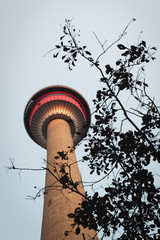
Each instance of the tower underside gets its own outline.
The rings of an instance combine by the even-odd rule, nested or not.
[[[29,101],[26,107],[24,114],[24,121],[26,129],[29,135],[35,142],[41,146],[46,149],[47,147],[47,127],[50,122],[55,119],[62,119],[66,120],[69,124],[71,128],[72,136],[74,145],[78,144],[83,138],[86,133],[87,133],[90,122],[90,111],[87,103],[81,95],[75,91],[69,88],[61,86],[50,86],[52,87],[45,88],[36,93]]]

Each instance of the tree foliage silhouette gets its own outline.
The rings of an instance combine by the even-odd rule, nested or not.
[[[88,163],[90,168],[90,174],[96,173],[100,178],[97,182],[103,181],[104,195],[95,192],[92,197],[86,194],[86,199],[74,213],[68,215],[74,220],[74,224],[77,225],[76,234],[79,234],[79,225],[98,231],[103,231],[103,237],[110,237],[120,239],[160,239],[160,211],[159,207],[160,203],[160,193],[159,188],[155,184],[153,173],[149,169],[150,164],[154,161],[160,162],[160,131],[160,117],[159,108],[151,97],[147,93],[147,86],[144,73],[146,64],[155,59],[154,55],[156,51],[156,47],[148,47],[144,40],[140,41],[137,45],[126,46],[118,42],[125,36],[128,27],[133,20],[127,26],[117,40],[107,47],[101,43],[96,34],[95,36],[102,48],[102,52],[95,58],[86,46],[81,45],[79,40],[80,32],[75,29],[70,20],[66,20],[63,29],[63,35],[60,39],[60,44],[55,46],[53,57],[61,56],[62,60],[67,64],[71,71],[75,66],[80,55],[83,58],[99,71],[100,75],[99,81],[104,84],[103,88],[97,91],[96,97],[93,101],[95,106],[94,116],[95,120],[90,127],[90,132],[87,137],[88,141],[85,145],[85,150],[86,154],[82,159]],[[108,63],[102,66],[100,60],[103,55],[115,44],[120,52],[120,57],[113,66]],[[124,106],[124,96],[131,98],[129,107]],[[112,181],[108,185],[107,177]]]
[[[82,196],[84,200],[74,212],[69,214],[68,217],[73,219],[72,229],[78,236],[81,232],[81,226],[103,233],[101,239],[105,238],[126,240],[141,239],[160,239],[160,188],[155,183],[155,177],[150,170],[150,166],[154,160],[160,164],[160,115],[159,108],[155,103],[154,99],[148,95],[147,91],[148,85],[145,79],[145,65],[155,59],[154,55],[156,51],[156,47],[148,47],[144,40],[139,41],[137,45],[126,46],[119,41],[125,36],[129,25],[136,19],[133,19],[126,27],[120,36],[111,44],[107,46],[101,42],[95,33],[94,34],[96,39],[100,45],[102,50],[97,57],[93,57],[94,54],[89,51],[87,46],[80,43],[79,38],[81,33],[72,25],[72,21],[66,19],[63,29],[63,36],[60,37],[60,43],[51,50],[54,58],[61,57],[71,71],[78,63],[78,56],[84,58],[92,67],[96,68],[100,75],[99,80],[104,86],[97,91],[94,101],[95,110],[92,113],[94,119],[90,127],[90,131],[87,135],[87,140],[85,144],[85,150],[86,154],[82,161],[88,163],[90,170],[90,174],[97,174],[99,179],[89,184],[93,186],[101,181],[103,185],[101,194],[94,190],[94,195],[82,194],[78,187],[78,183],[73,182],[70,169],[72,167],[67,164],[67,152],[58,152],[54,159],[62,158],[63,164],[58,165],[53,161],[51,165],[51,169],[44,167],[38,170],[48,170],[61,184],[61,190],[68,188],[72,191]],[[112,65],[107,62],[103,65],[101,59],[113,45],[117,45],[117,49],[120,53],[120,58],[116,59],[115,64]],[[11,160],[11,169],[27,170],[29,169],[17,168]],[[44,193],[50,189],[48,185],[48,189],[40,189],[34,199],[42,192]],[[65,237],[69,236],[70,231],[65,230]],[[72,145],[67,151],[73,152]],[[128,103],[126,107],[126,100]]]

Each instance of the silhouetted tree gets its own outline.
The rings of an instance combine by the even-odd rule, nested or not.
[[[98,182],[103,181],[103,193],[94,192],[93,196],[86,195],[86,200],[68,217],[73,218],[74,225],[92,228],[98,232],[103,231],[103,237],[112,237],[112,239],[160,239],[160,208],[160,188],[155,186],[153,173],[149,171],[150,164],[154,161],[160,162],[160,116],[159,109],[152,98],[147,93],[147,86],[144,73],[146,64],[155,59],[154,55],[156,50],[156,47],[147,47],[145,40],[139,41],[137,45],[126,46],[118,42],[123,38],[130,23],[136,20],[134,18],[127,26],[117,40],[107,47],[101,43],[96,34],[94,34],[102,48],[102,52],[96,57],[89,51],[87,47],[80,44],[79,38],[80,34],[75,28],[70,20],[66,20],[63,29],[63,35],[60,39],[60,44],[55,46],[53,57],[61,56],[63,61],[68,64],[68,67],[71,71],[75,66],[79,55],[83,58],[99,71],[100,75],[99,81],[105,86],[97,91],[96,97],[93,101],[96,110],[93,113],[95,120],[90,127],[90,132],[87,136],[88,141],[85,145],[85,150],[86,154],[82,159],[88,163],[90,168],[90,174],[96,173],[99,177],[98,181],[91,183],[92,186]],[[117,59],[114,65],[107,63],[102,67],[100,60],[103,55],[115,44],[120,52],[120,59]],[[124,104],[129,96],[131,98],[127,108]]]
[[[100,75],[99,80],[104,86],[97,91],[94,101],[95,109],[92,113],[94,117],[90,127],[90,131],[87,136],[85,146],[86,155],[84,156],[82,161],[89,165],[90,170],[90,174],[97,174],[98,179],[88,184],[92,187],[96,184],[101,182],[103,186],[100,192],[94,191],[93,195],[83,195],[84,200],[74,212],[69,214],[68,217],[73,219],[72,227],[76,234],[80,234],[80,228],[81,224],[85,228],[94,229],[98,232],[102,232],[102,238],[129,240],[137,239],[160,239],[160,189],[155,183],[155,178],[153,174],[150,170],[150,166],[154,160],[160,163],[160,117],[159,108],[153,99],[148,95],[147,90],[148,85],[145,80],[145,65],[156,58],[154,56],[156,49],[155,47],[147,47],[145,40],[139,41],[137,45],[126,46],[119,41],[125,36],[128,27],[133,20],[126,27],[117,40],[110,45],[106,47],[106,41],[103,45],[95,33],[94,34],[103,51],[95,58],[85,45],[81,45],[79,39],[80,33],[75,28],[70,20],[66,20],[63,29],[63,36],[60,37],[60,43],[53,48],[50,52],[54,51],[53,58],[60,56],[71,71],[75,66],[79,56],[85,59],[92,67],[96,68]],[[41,168],[50,172],[62,185],[61,190],[68,188],[78,194],[82,194],[77,187],[78,183],[74,183],[70,174],[70,167],[67,162],[67,152],[59,152],[53,158],[62,158],[64,164],[57,166],[55,163],[51,164],[52,170],[45,167]],[[120,52],[120,58],[112,65],[107,62],[103,66],[100,60],[114,44],[118,46],[117,47]],[[34,199],[39,196],[41,192],[45,193],[48,189],[40,189]],[[22,170],[29,170],[15,167],[13,161],[10,168]],[[65,236],[69,236],[69,231],[66,230]],[[73,151],[72,145],[67,151]],[[124,104],[129,99],[127,106]]]

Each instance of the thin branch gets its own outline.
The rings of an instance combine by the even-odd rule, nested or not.
[[[116,40],[111,44],[97,57],[96,61],[98,61],[100,57],[104,54],[114,45],[122,39],[122,37],[126,35],[126,31],[131,23],[137,19],[135,19],[133,18],[128,24],[120,35],[117,40]]]
[[[91,184],[89,185],[85,185],[85,187],[90,187],[100,182],[110,175],[113,170],[114,170],[116,163],[115,164],[111,169],[108,174],[105,175],[105,176],[98,180],[93,182],[87,182],[83,181],[84,184]]]
[[[135,113],[128,110],[125,111],[127,112],[141,118],[141,116]]]
[[[104,47],[107,42],[106,39],[103,45],[94,31],[93,33],[96,39],[101,46],[103,51],[105,51],[105,48]]]
[[[41,57],[44,57],[55,50],[57,50],[57,48],[54,48],[50,50]]]

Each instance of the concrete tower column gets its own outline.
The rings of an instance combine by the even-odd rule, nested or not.
[[[71,224],[73,223],[73,219],[68,219],[67,214],[74,212],[75,208],[78,207],[78,203],[81,203],[83,198],[79,194],[74,193],[67,189],[62,189],[62,185],[49,173],[51,172],[46,171],[46,188],[50,189],[45,195],[44,204],[41,240],[63,240],[65,236],[64,232],[68,230],[69,231],[72,229]],[[56,167],[58,170],[60,164],[66,163],[70,164],[74,163],[71,167],[71,175],[74,182],[79,182],[79,191],[83,194],[85,194],[84,189],[82,185],[81,178],[78,166],[76,159],[75,152],[68,153],[68,160],[54,159],[54,156],[57,156],[57,151],[69,151],[68,146],[73,146],[73,142],[70,127],[66,120],[61,119],[57,119],[50,122],[47,129],[47,167],[52,171],[54,171],[52,166],[58,165]],[[95,235],[94,231],[83,229],[86,239],[90,239]],[[74,233],[70,233],[67,239],[71,239],[82,240],[82,232],[79,236]]]
[[[26,129],[30,137],[38,144],[45,149],[47,149],[47,165],[45,189],[44,205],[41,236],[41,240],[87,240],[91,240],[96,234],[96,232],[87,228],[82,228],[79,235],[75,235],[75,229],[72,228],[73,219],[68,218],[67,215],[75,210],[83,200],[85,193],[74,151],[70,152],[68,147],[76,146],[83,138],[87,133],[90,123],[90,112],[89,107],[85,99],[76,91],[70,88],[62,86],[52,86],[42,89],[33,95],[27,104],[24,113],[24,121]],[[69,178],[78,183],[77,187],[80,193],[80,195],[67,188],[63,188],[63,184],[59,183],[58,179],[65,176],[65,172],[68,173]],[[58,152],[63,152],[61,151],[68,152],[68,159],[56,158]],[[69,235],[65,238],[64,231],[70,231]],[[65,166],[65,171],[61,168]],[[67,183],[67,178],[65,180]],[[97,237],[93,239],[98,239]]]

